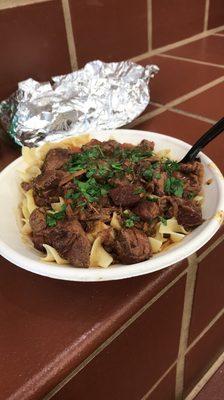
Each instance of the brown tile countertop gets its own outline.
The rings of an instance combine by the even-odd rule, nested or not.
[[[173,400],[178,393],[188,393],[223,349],[223,291],[220,283],[224,278],[224,272],[222,262],[224,230],[220,229],[215,238],[195,255],[179,264],[149,275],[121,281],[94,283],[80,283],[59,281],[35,275],[21,269],[0,258],[0,376],[0,400],[80,399],[85,400],[121,400]],[[223,114],[224,55],[222,51],[224,44],[224,37],[212,36],[178,48],[172,51],[145,59],[141,63],[157,63],[162,70],[152,84],[152,105],[130,126],[136,129],[166,133],[192,143]],[[219,137],[207,147],[206,152],[223,171],[223,137]],[[0,142],[0,169],[4,167],[19,155],[19,150],[11,145]],[[207,352],[205,357],[205,343],[209,343]],[[192,376],[192,362],[194,367]]]

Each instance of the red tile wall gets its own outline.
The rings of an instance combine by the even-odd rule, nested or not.
[[[70,61],[68,41],[73,41],[71,37],[67,40],[66,29],[66,24],[70,26],[74,39],[76,54],[72,54],[72,60],[77,59],[78,69],[87,62],[94,59],[101,59],[105,61],[116,61],[132,58],[145,53],[152,47],[154,49],[189,37],[204,31],[205,0],[149,0],[67,0],[66,4],[70,7],[70,15],[63,16],[62,0],[46,1],[36,0],[27,0],[25,5],[16,7],[16,1],[8,0],[0,3],[0,38],[1,52],[0,75],[0,99],[5,98],[15,90],[18,82],[29,77],[39,80],[47,80],[52,76],[66,73],[70,71]],[[224,25],[224,9],[222,0],[210,0],[208,28]],[[70,49],[74,48],[73,43]]]
[[[189,343],[191,343],[195,338],[223,308],[224,300],[224,271],[223,264],[224,242],[223,240],[206,258],[199,263],[195,290],[191,317],[191,321],[189,335]]]
[[[178,347],[182,315],[185,284],[186,277],[183,277],[159,299],[140,317],[101,353],[97,356],[52,398],[55,400],[72,400],[76,399],[89,400],[118,400],[122,399],[135,400],[139,400],[152,386],[176,359],[178,351]],[[166,399],[171,399],[175,389],[175,370],[161,383],[161,388],[157,388],[157,393],[163,393],[163,388],[170,385]],[[150,396],[152,400],[156,397]],[[158,400],[164,398],[157,397]]]
[[[203,31],[204,16],[205,8],[205,0],[165,0],[152,0],[152,48],[162,47],[163,46],[178,41],[196,34]]]
[[[11,94],[17,87],[17,82],[31,77],[41,81],[49,79],[53,75],[68,73],[70,70],[70,63],[62,7],[60,0],[54,0],[41,3],[0,10],[0,44],[1,50],[0,73],[0,98],[4,98]]]
[[[72,19],[73,29],[76,45],[78,65],[82,66],[87,62],[96,59],[101,59],[105,61],[117,61],[133,57],[147,51],[148,47],[147,36],[147,0],[103,0],[99,1],[79,0],[70,0],[71,13]]]
[[[224,24],[224,5],[223,0],[210,0],[209,8],[209,12],[208,27],[210,29],[217,27]]]
[[[184,390],[186,395],[190,391],[203,376],[216,360],[221,353],[223,352],[224,348],[223,343],[224,321],[224,317],[221,317],[213,326],[186,355],[185,363],[184,384]]]

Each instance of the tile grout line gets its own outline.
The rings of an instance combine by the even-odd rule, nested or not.
[[[61,0],[63,11],[65,25],[66,31],[68,50],[69,50],[70,62],[72,71],[73,71],[78,69],[78,65],[76,51],[75,42],[73,32],[71,17],[69,2],[69,0]]]
[[[204,329],[196,338],[187,349],[185,353],[185,356],[198,342],[212,327],[219,319],[220,318],[222,317],[223,311],[221,310],[210,322]],[[165,372],[145,394],[140,400],[147,400],[147,398],[156,388],[161,382],[168,374],[175,365],[176,365],[177,361],[176,359]]]
[[[4,0],[0,0],[0,10],[14,8],[22,6],[31,5],[39,3],[41,3],[49,1],[49,0]],[[52,0],[50,0],[50,1],[54,1]]]
[[[195,253],[188,258],[188,264],[189,262],[188,268],[186,284],[182,319],[179,345],[179,349],[178,353],[176,371],[175,399],[178,400],[182,399],[183,394],[184,382],[185,353],[187,348],[192,309],[196,279],[198,265],[197,261],[197,257]]]
[[[213,243],[201,254],[198,257],[198,261],[199,263],[207,257],[223,240],[224,242],[224,234],[221,236]]]
[[[209,123],[210,124],[215,124],[216,121],[206,117],[188,112],[174,107],[175,108],[170,108],[170,111],[186,116],[197,119],[198,120]]]
[[[198,60],[185,57],[162,53],[163,54],[158,54],[158,57],[169,58],[178,60],[183,61],[184,61],[197,64],[209,66],[212,66],[223,69],[224,67],[224,65]]]
[[[205,31],[195,35],[188,38],[186,38],[177,42],[172,43],[162,47],[151,50],[153,51],[143,53],[131,58],[131,60],[136,62],[144,59],[150,56],[157,55],[163,52],[168,51],[193,42],[197,40],[201,39],[216,33],[220,31],[224,30],[224,25],[223,25],[216,28]]]
[[[196,396],[203,388],[217,371],[220,368],[224,361],[224,353],[222,353],[209,369],[199,381],[192,390],[185,398],[185,400],[193,400]]]
[[[219,312],[210,322],[192,342],[187,348],[185,354],[186,355],[200,340],[213,326],[224,314],[224,308],[222,308]]]
[[[140,309],[113,334],[106,340],[92,353],[72,371],[57,385],[42,399],[44,400],[49,400],[58,392],[75,376],[99,354],[109,345],[122,333],[134,322],[162,296],[184,276],[187,272],[187,268],[179,274],[174,280],[167,285],[155,296]]]
[[[207,31],[208,27],[209,10],[210,4],[210,0],[206,0],[205,5],[204,23],[204,25],[203,30],[206,31]]]
[[[192,98],[201,93],[215,86],[220,83],[224,82],[224,76],[222,76],[194,90],[169,102],[165,105],[163,105],[158,109],[151,112],[149,112],[141,116],[126,126],[126,127],[130,128],[135,126],[152,118],[153,117],[158,115],[164,112],[164,111],[168,111],[173,107],[187,100]],[[196,114],[195,117],[197,119]]]
[[[150,389],[149,391],[145,393],[145,395],[139,400],[147,400],[151,393],[158,387],[161,382],[169,373],[176,364],[178,362],[176,361],[174,362],[170,365],[170,366],[165,372],[155,383]]]
[[[203,85],[196,89],[184,95],[180,96],[180,97],[169,102],[165,105],[163,106],[165,107],[169,107],[167,108],[173,107],[205,91],[215,86],[219,83],[220,83],[224,82],[224,76],[222,76],[218,78],[204,85]]]
[[[151,52],[152,48],[152,0],[147,0],[147,25],[148,43],[148,52]]]
[[[223,37],[224,35],[224,33],[215,33],[214,36],[218,36]]]

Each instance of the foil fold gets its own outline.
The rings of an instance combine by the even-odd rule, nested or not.
[[[58,141],[70,136],[95,130],[115,129],[123,126],[131,122],[143,112],[150,100],[149,80],[160,70],[156,65],[148,65],[144,67],[130,61],[107,63],[97,60],[88,63],[80,70],[64,75],[53,77],[51,81],[42,83],[30,78],[18,84],[18,90],[7,99],[0,103],[0,117],[1,125],[18,144],[33,147],[41,145],[46,142]]]

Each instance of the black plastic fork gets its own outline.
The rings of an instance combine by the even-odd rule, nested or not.
[[[221,133],[224,131],[224,117],[223,117],[214,125],[199,139],[197,141],[188,152],[180,162],[183,163],[191,162],[191,161],[195,160],[199,152],[210,142]]]

